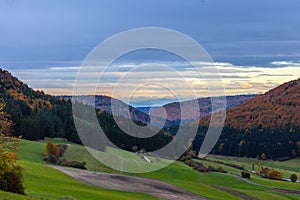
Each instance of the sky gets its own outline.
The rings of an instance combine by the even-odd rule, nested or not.
[[[152,27],[160,27],[176,30],[194,39],[207,51],[221,76],[226,95],[263,93],[285,82],[299,78],[300,66],[300,2],[296,0],[254,0],[250,1],[230,0],[223,1],[217,0],[191,0],[187,1],[171,0],[166,1],[156,0],[149,1],[129,0],[124,1],[114,0],[107,1],[95,0],[60,1],[16,0],[0,0],[0,67],[8,70],[24,82],[35,89],[42,89],[47,93],[57,95],[72,95],[74,81],[82,63],[92,50],[99,44],[113,35],[133,28]],[[198,97],[210,95],[205,89],[205,82],[191,70],[191,66],[178,57],[174,58],[166,53],[145,50],[140,52],[125,55],[118,59],[97,90],[99,93],[108,94],[103,88],[114,88],[118,79],[124,74],[131,72],[132,81],[123,85],[123,91],[118,94],[120,98],[129,99],[127,90],[130,86],[145,81],[145,74],[151,72],[151,76],[160,84],[159,76],[165,73],[158,68],[161,64],[170,66],[187,76],[183,79],[195,88],[195,92]],[[181,85],[182,79],[168,74],[174,86],[173,93],[166,89],[158,86],[149,85],[135,92],[135,96],[130,97],[132,101],[155,99],[159,102],[165,99],[173,99],[174,94],[181,93],[186,99],[193,98]],[[147,66],[149,70],[134,72],[129,71],[141,65]],[[207,77],[213,79],[213,74],[206,70]],[[100,78],[91,73],[87,77]],[[214,92],[215,97],[222,93]]]

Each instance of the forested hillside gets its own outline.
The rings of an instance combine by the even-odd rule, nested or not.
[[[42,91],[35,91],[23,83],[13,76],[7,71],[0,69],[0,98],[3,98],[7,104],[6,109],[14,124],[13,129],[14,129],[13,134],[16,135],[21,136],[25,139],[34,140],[44,139],[44,137],[61,137],[80,144],[81,142],[75,127],[73,118],[71,98],[69,97],[56,97],[44,94]],[[77,103],[83,108],[80,116],[74,116],[76,117],[80,117],[80,126],[87,127],[87,130],[92,131],[96,130],[95,126],[101,126],[108,138],[119,147],[132,152],[132,147],[135,146],[139,149],[143,149],[149,151],[163,146],[171,140],[172,136],[165,131],[161,131],[156,135],[147,140],[148,139],[137,139],[124,133],[116,124],[110,110],[111,98],[103,96],[97,96],[96,107],[99,124],[91,124],[86,120],[89,116],[82,118],[84,114],[84,110],[90,109],[94,110],[96,109],[87,103],[83,104],[80,102]],[[133,119],[137,119],[135,122],[141,126],[146,125],[149,116],[134,108],[131,108],[131,115]],[[121,115],[122,116],[113,116],[118,118],[118,121],[124,124],[128,124],[129,119]],[[101,146],[94,148],[104,149],[106,144],[100,142]],[[81,96],[81,101],[83,101],[87,98]],[[123,102],[121,107],[124,108]],[[141,118],[141,122],[137,120]]]
[[[275,159],[285,157],[293,157],[300,156],[300,79],[288,82],[264,94],[248,100],[243,103],[239,106],[232,108],[227,111],[225,126],[218,144],[214,147],[214,152],[218,154],[229,155],[255,157],[260,156],[264,153],[267,157]],[[207,117],[200,120],[200,127],[198,133],[197,140],[194,144],[196,149],[199,149],[199,145],[203,139],[209,123],[210,117]],[[194,123],[194,125],[198,125],[198,123]]]
[[[65,137],[73,141],[78,143],[80,142],[77,137],[70,137],[74,131],[74,126],[72,121],[71,104],[69,99],[56,98],[45,94],[41,91],[35,91],[12,75],[7,71],[0,69],[0,96],[7,102],[7,111],[11,117],[11,118],[14,123],[13,129],[15,135],[21,135],[23,138],[33,140],[43,139],[45,137]]]

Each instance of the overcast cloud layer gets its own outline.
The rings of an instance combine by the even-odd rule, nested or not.
[[[49,93],[56,94],[70,94],[76,73],[82,61],[94,47],[107,38],[116,33],[133,28],[150,26],[174,29],[183,33],[195,39],[205,48],[220,69],[227,94],[254,93],[264,92],[282,83],[299,77],[300,61],[300,2],[296,0],[260,0],[248,1],[232,0],[222,1],[216,0],[164,1],[155,0],[151,1],[141,1],[135,0],[125,1],[111,0],[113,1],[82,0],[74,1],[68,0],[64,1],[12,0],[0,0],[0,66],[11,71],[21,79],[36,89],[42,89]],[[133,57],[123,61],[122,65],[124,72],[138,64],[161,62],[168,62],[166,58],[153,54],[154,61],[146,57]],[[174,68],[190,73],[190,82],[194,84],[201,84],[201,80],[194,77],[190,67],[181,63],[173,63]],[[119,76],[120,72],[111,72],[111,79],[108,78],[107,83],[111,85],[115,78]],[[199,88],[199,95],[206,95],[201,93]],[[137,77],[143,77],[140,73]]]

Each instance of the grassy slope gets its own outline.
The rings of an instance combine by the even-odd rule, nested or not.
[[[15,194],[6,192],[0,190],[0,199],[3,200],[16,200],[16,199],[20,200],[24,200],[35,199],[33,198],[32,198],[25,196]]]
[[[239,199],[229,193],[216,188],[214,187],[219,186],[226,187],[260,199],[297,199],[297,197],[291,195],[277,194],[273,194],[266,188],[251,185],[231,176],[225,174],[209,173],[198,173],[180,162],[175,162],[167,167],[158,171],[142,174],[130,174],[132,175],[158,179],[178,186],[194,193],[214,199]],[[96,171],[101,171],[113,173],[120,173],[107,167],[98,161],[86,151],[84,147],[77,145],[72,145],[64,155],[65,158],[71,160],[76,160],[85,161],[89,170]],[[234,174],[240,174],[240,171],[227,166],[221,165],[224,168]],[[296,184],[290,183],[279,182],[285,184],[283,188],[292,188]],[[212,165],[216,167],[221,166],[218,164],[207,162],[206,165]],[[257,182],[266,180],[258,177],[256,179]],[[277,181],[269,181],[273,184],[279,184]],[[138,160],[138,157],[133,154]],[[300,184],[297,184],[296,188]]]
[[[221,161],[225,163],[231,163],[239,165],[244,167],[249,170],[252,170],[252,166],[253,162],[255,165],[255,169],[257,172],[258,168],[258,162],[259,164],[260,162],[261,166],[272,168],[281,172],[285,178],[289,178],[292,172],[293,173],[297,172],[297,175],[300,179],[300,172],[299,174],[300,166],[300,159],[296,159],[284,162],[270,161],[269,160],[263,161],[255,159],[243,158],[234,157],[218,156],[213,155],[207,159],[212,160],[217,160]],[[265,179],[263,179],[257,176],[252,176],[251,182],[252,181],[261,184],[288,189],[293,189],[300,190],[300,183],[293,183],[280,181],[276,181]]]
[[[28,141],[23,140],[21,144],[20,149],[20,159],[19,163],[24,169],[24,182],[26,189],[26,193],[28,197],[47,199],[96,199],[94,200],[103,199],[146,199],[157,199],[149,195],[143,194],[110,190],[91,186],[77,181],[70,177],[64,174],[46,166],[41,163],[41,154],[44,150],[45,146],[45,143],[41,143]],[[13,196],[9,193],[1,193],[0,199],[26,199],[26,197],[18,196]]]

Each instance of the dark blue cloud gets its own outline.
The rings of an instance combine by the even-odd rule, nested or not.
[[[216,0],[162,1],[158,0],[148,1],[131,0],[127,1],[121,1],[117,0],[105,1],[92,0],[88,1],[81,0],[77,1],[68,0],[64,1],[12,0],[5,0],[0,3],[0,65],[9,68],[40,68],[52,66],[64,66],[68,61],[77,66],[97,44],[113,34],[132,28],[148,26],[156,26],[174,29],[184,33],[194,38],[205,47],[215,61],[228,62],[239,65],[264,64],[280,60],[300,60],[300,2],[296,0],[254,0],[250,1],[230,0],[222,1]]]

